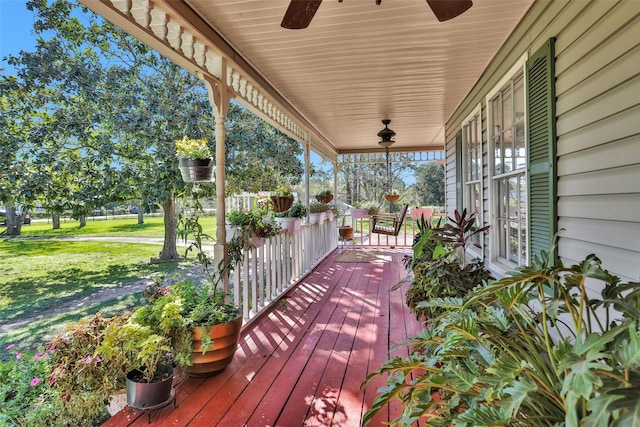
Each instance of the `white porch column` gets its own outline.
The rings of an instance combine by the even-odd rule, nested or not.
[[[304,147],[304,152],[305,174],[305,186],[306,200],[305,202],[307,207],[309,207],[310,199],[310,147],[309,143],[305,140]],[[307,214],[307,220],[309,219],[310,211]]]
[[[215,175],[216,189],[216,243],[214,247],[214,266],[218,266],[221,261],[226,258],[225,201],[225,140],[226,134],[225,121],[229,108],[230,99],[231,99],[226,81],[226,73],[222,71],[222,79],[218,80],[214,80],[205,76],[203,79],[208,89],[209,99],[213,109],[213,113],[215,117],[215,143],[216,177]],[[222,278],[224,291],[228,294],[229,288],[229,278],[226,272]],[[226,70],[226,62],[223,58],[222,63],[222,70]]]

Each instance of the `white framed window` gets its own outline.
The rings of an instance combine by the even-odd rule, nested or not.
[[[523,57],[487,97],[489,158],[490,162],[491,224],[491,262],[506,270],[515,266],[524,265],[528,262],[528,240],[527,207],[528,203],[527,186],[527,145],[525,129],[525,92],[524,69],[526,57]]]
[[[483,208],[482,204],[483,200],[482,191],[483,170],[481,105],[478,105],[476,109],[464,120],[462,128],[462,144],[463,158],[462,165],[463,169],[462,173],[463,187],[463,206],[469,214],[476,213],[476,227],[479,228],[483,226],[482,212]],[[481,256],[482,240],[482,235],[479,234],[472,237],[469,248],[469,251],[475,256]]]

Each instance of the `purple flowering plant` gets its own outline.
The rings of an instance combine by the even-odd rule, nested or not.
[[[53,394],[48,382],[51,363],[51,348],[39,348],[35,350],[21,350],[14,344],[10,344],[5,348],[8,358],[0,363],[0,413],[0,422],[5,421],[9,423],[19,420],[30,420],[32,415],[50,404],[53,398]]]

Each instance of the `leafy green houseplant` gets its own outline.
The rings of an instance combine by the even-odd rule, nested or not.
[[[309,211],[310,213],[309,220],[311,224],[319,223],[323,223],[327,217],[327,212],[332,209],[331,205],[316,200],[309,202]]]
[[[133,409],[144,409],[162,404],[170,401],[173,378],[173,372],[170,339],[160,332],[156,332],[150,326],[139,323],[136,318],[137,312],[122,326],[109,325],[105,331],[105,337],[98,349],[98,353],[110,359],[124,353],[129,360],[135,361],[135,367],[127,372],[126,379],[126,392],[127,404]]]
[[[304,203],[299,200],[292,204],[292,205],[287,211],[275,214],[275,220],[279,225],[281,229],[292,234],[297,234],[301,228],[301,219],[307,216],[308,210]]]
[[[145,291],[146,304],[135,311],[132,316],[133,321],[141,325],[150,327],[153,332],[170,340],[176,362],[186,368],[187,372],[193,375],[209,375],[221,371],[233,359],[242,323],[239,307],[227,299],[228,295],[220,287],[223,278],[233,266],[229,262],[221,261],[213,272],[211,261],[204,248],[204,242],[207,236],[202,232],[202,228],[196,219],[187,222],[189,226],[183,229],[183,234],[192,235],[194,240],[192,244],[188,246],[187,251],[196,250],[197,259],[203,267],[205,278],[200,282],[186,280],[167,287],[158,281]],[[221,339],[217,346],[216,339],[221,337],[216,333],[220,329],[230,330],[231,340]]]
[[[419,318],[428,318],[438,313],[438,307],[420,305],[421,302],[440,297],[462,297],[474,287],[491,278],[490,274],[481,260],[466,261],[466,253],[465,249],[472,237],[487,230],[489,226],[474,230],[475,214],[467,215],[466,209],[461,213],[456,210],[453,218],[449,218],[445,226],[432,228],[424,221],[420,223],[423,227],[419,238],[413,246],[414,255],[410,263],[413,275],[412,283],[405,296],[406,302],[412,312]]]
[[[308,210],[306,206],[303,202],[298,200],[292,204],[291,208],[285,212],[276,214],[276,218],[280,217],[289,218],[296,218],[300,219],[307,216]]]
[[[602,268],[600,260],[592,254],[580,263],[567,267],[543,257],[534,260],[534,266],[522,268],[500,280],[477,287],[463,298],[437,298],[420,304],[437,308],[440,314],[434,318],[430,327],[406,342],[411,348],[409,357],[394,357],[367,378],[367,382],[381,375],[387,376],[387,383],[364,418],[366,423],[391,400],[398,399],[403,403],[403,413],[393,424],[406,425],[419,420],[434,426],[556,426],[637,425],[640,393],[640,282],[625,283]],[[601,289],[599,296],[588,290],[588,286]]]
[[[370,215],[375,215],[380,213],[380,208],[379,204],[373,201],[369,201],[362,204],[361,207],[365,211],[367,215],[372,216]]]

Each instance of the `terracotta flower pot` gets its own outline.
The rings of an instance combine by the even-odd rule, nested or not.
[[[179,168],[184,182],[210,182],[214,181],[214,171],[215,163],[212,157],[208,159],[179,159]]]
[[[349,226],[340,226],[338,229],[340,238],[343,240],[352,240],[354,235],[354,232],[353,227]]]
[[[293,196],[270,196],[273,204],[273,208],[275,212],[284,212],[288,210],[292,205],[294,200]]]
[[[193,353],[192,366],[186,367],[186,372],[192,376],[210,376],[215,375],[223,371],[232,360],[236,351],[242,325],[242,316],[240,315],[233,320],[227,323],[212,326],[207,329],[213,342],[213,349],[209,349],[203,355],[202,344],[202,333],[206,333],[207,328],[193,328]]]

